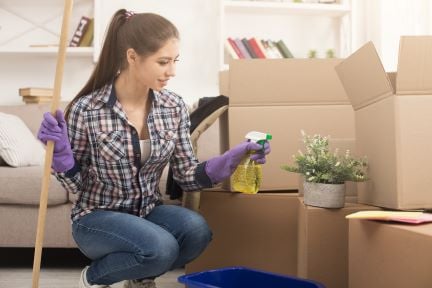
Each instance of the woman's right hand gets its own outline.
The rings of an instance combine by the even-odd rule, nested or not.
[[[65,172],[73,168],[75,163],[68,136],[66,121],[65,121],[63,113],[61,110],[57,110],[54,118],[51,113],[48,112],[44,113],[42,122],[37,135],[38,139],[45,144],[49,141],[54,141],[54,149],[52,167],[55,172]]]
[[[260,144],[254,142],[248,141],[244,141],[231,149],[227,151],[222,155],[214,157],[206,161],[205,171],[208,177],[209,177],[213,184],[218,183],[231,176],[234,171],[240,163],[244,156],[251,151],[260,151],[255,153],[250,156],[250,159],[255,161],[260,164],[264,164],[266,160],[265,156],[271,152],[269,141],[265,141],[264,147]]]

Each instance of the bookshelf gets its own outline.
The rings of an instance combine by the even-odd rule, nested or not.
[[[2,0],[0,4],[0,55],[21,54],[28,54],[38,56],[42,55],[55,57],[57,54],[61,27],[61,23],[63,14],[64,1],[50,0],[31,1],[25,0]],[[94,17],[94,3],[98,0],[79,0],[74,1],[73,12],[73,16],[71,20],[69,35],[72,35],[81,16],[85,15],[89,17]],[[93,47],[68,47],[67,55],[93,58]]]
[[[220,52],[219,61],[221,70],[226,70],[230,57],[224,47],[224,40],[229,37],[236,38],[248,38],[255,37],[261,39],[283,40],[296,58],[306,58],[310,50],[316,50],[319,58],[325,58],[325,50],[332,49],[335,53],[335,57],[345,57],[351,53],[351,0],[341,0],[333,4],[317,3],[297,3],[286,1],[258,1],[220,0]]]
[[[53,87],[64,8],[64,1],[52,0],[40,0],[36,1],[24,0],[0,0],[0,60],[3,69],[0,73],[0,77],[4,80],[2,88],[3,92],[1,98],[2,104],[23,104],[22,100],[18,93],[19,88],[26,87]],[[62,100],[72,99],[87,80],[93,69],[98,53],[94,46],[87,47],[68,47],[66,53],[66,60],[61,94]],[[97,12],[100,8],[101,0],[74,0],[73,5],[72,16],[69,24],[68,45],[82,16],[94,18],[95,25],[100,25],[96,16]],[[93,43],[99,40],[101,36],[95,34],[103,29],[94,29]]]

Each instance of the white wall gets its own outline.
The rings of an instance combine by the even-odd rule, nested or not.
[[[368,41],[372,41],[377,49],[384,66],[387,71],[396,71],[400,36],[405,35],[432,35],[432,3],[428,0],[353,0],[353,4],[356,8],[355,13],[355,22],[354,26],[355,36],[353,43],[353,52]]]

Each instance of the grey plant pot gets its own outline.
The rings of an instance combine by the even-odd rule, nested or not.
[[[325,208],[340,208],[344,207],[345,201],[345,184],[334,184],[314,183],[305,181],[303,184],[304,192],[304,204],[307,205]]]

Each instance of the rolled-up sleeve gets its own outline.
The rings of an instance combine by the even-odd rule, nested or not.
[[[181,114],[178,132],[178,136],[174,153],[170,160],[170,165],[173,170],[173,177],[175,180],[181,187],[185,191],[195,191],[204,188],[212,187],[212,183],[211,181],[205,172],[205,162],[201,163],[197,159],[193,150],[190,138],[190,121],[188,112],[186,106],[182,102],[181,109]]]
[[[86,126],[84,119],[84,110],[81,104],[76,104],[71,106],[71,108],[67,122],[68,122],[68,134],[75,161],[74,167],[65,173],[55,173],[56,177],[67,191],[71,193],[76,193],[81,190],[83,176],[81,172],[83,167],[87,165],[89,157],[89,151],[88,138]]]

